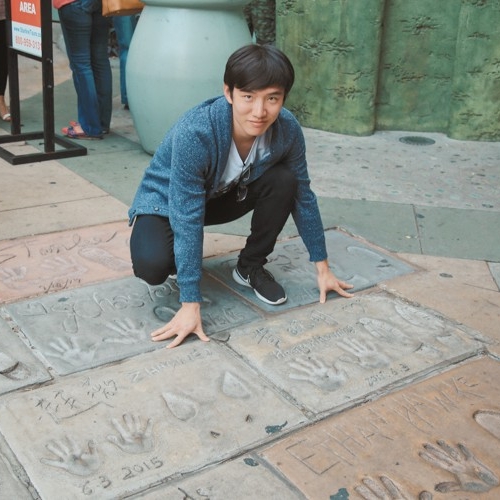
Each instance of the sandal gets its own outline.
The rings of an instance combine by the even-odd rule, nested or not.
[[[0,111],[1,119],[6,122],[10,122],[11,120],[11,115],[9,107],[6,104],[2,95],[2,99],[0,105]]]
[[[66,136],[73,139],[90,140],[101,140],[103,136],[91,136],[85,133],[81,128],[78,123],[74,122],[69,122],[73,124],[71,126],[61,128],[62,133]],[[77,126],[79,129],[81,130],[77,130]]]
[[[74,128],[76,127],[80,127],[81,129],[81,125],[77,121],[71,120],[69,123],[70,126]],[[104,135],[106,135],[110,133],[110,128],[103,128],[102,133]]]

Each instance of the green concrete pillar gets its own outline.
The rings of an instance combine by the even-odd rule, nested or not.
[[[277,0],[277,45],[288,54],[296,69],[297,81],[287,104],[304,126],[340,133],[359,135],[371,134],[374,130],[397,130],[445,133],[456,139],[500,141],[500,0],[284,0]]]
[[[384,32],[380,57],[381,63],[378,88],[376,129],[395,130],[441,132],[447,132],[449,116],[451,89],[454,66],[457,31],[461,0],[420,0],[416,1],[400,0],[387,0],[384,19]]]
[[[500,141],[500,0],[487,1],[469,0],[463,1],[460,12],[451,98],[449,126],[449,134],[451,138],[466,140],[477,140]]]
[[[296,70],[296,81],[286,105],[295,113],[303,126],[352,135],[367,135],[373,133],[375,124],[375,104],[384,0],[277,0],[277,44],[290,58]]]
[[[225,65],[230,54],[240,47],[251,42],[251,36],[242,10],[248,0],[144,0],[145,5],[134,33],[127,60],[126,75],[128,100],[135,127],[142,145],[146,152],[153,154],[168,130],[185,111],[207,98],[222,94]]]

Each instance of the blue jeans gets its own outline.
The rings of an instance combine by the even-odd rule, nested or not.
[[[108,53],[109,30],[110,26],[109,20],[102,16],[102,5],[101,0],[76,0],[59,9],[59,16],[77,97],[78,109],[78,120],[84,132],[91,136],[101,136],[103,132],[109,130],[112,112],[112,76]]]
[[[128,105],[128,101],[126,85],[126,63],[129,49],[132,38],[138,19],[137,15],[132,15],[128,16],[113,16],[113,22],[119,50],[120,74],[120,81],[121,103],[124,105]]]

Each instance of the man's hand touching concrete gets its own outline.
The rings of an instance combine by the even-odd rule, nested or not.
[[[177,336],[166,348],[172,348],[181,344],[187,336],[192,333],[197,335],[200,340],[207,342],[211,339],[203,331],[201,316],[200,303],[196,302],[182,303],[181,307],[172,319],[165,325],[152,333],[151,337],[153,341],[161,341]]]
[[[346,291],[354,287],[353,285],[337,279],[336,277],[330,269],[327,260],[316,262],[318,286],[320,293],[320,303],[325,303],[328,291],[334,291],[343,297],[350,298],[354,295]]]

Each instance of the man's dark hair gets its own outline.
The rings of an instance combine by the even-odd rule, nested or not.
[[[285,98],[293,86],[295,76],[294,69],[289,59],[282,51],[271,45],[265,45],[251,44],[242,47],[233,53],[229,58],[226,65],[224,76],[224,82],[229,88],[231,95],[235,87],[245,91],[251,91],[260,90],[274,86],[284,88]]]

